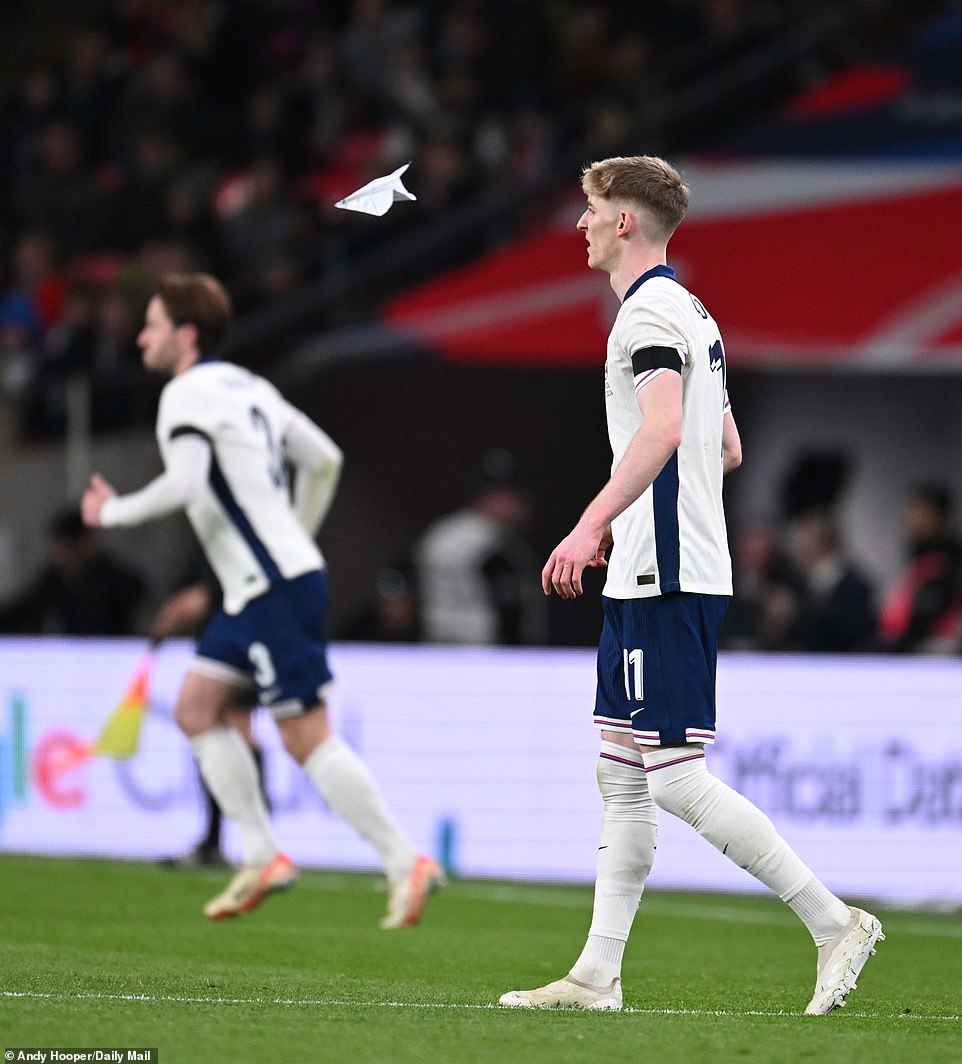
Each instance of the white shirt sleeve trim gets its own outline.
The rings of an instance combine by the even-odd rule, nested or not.
[[[656,367],[639,375],[634,378],[634,389],[636,393],[653,380],[659,375],[666,372],[676,372],[670,370],[666,367]]]

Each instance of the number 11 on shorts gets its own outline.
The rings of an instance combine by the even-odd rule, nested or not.
[[[644,696],[643,673],[643,663],[644,655],[642,649],[623,649],[624,677],[626,696],[629,700],[643,701]]]

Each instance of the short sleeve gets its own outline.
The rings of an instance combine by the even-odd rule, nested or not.
[[[635,391],[639,390],[662,373],[670,370],[681,373],[688,360],[687,342],[676,319],[677,309],[671,301],[663,298],[633,296],[623,308],[621,341],[631,360]]]
[[[221,404],[212,392],[211,382],[208,374],[189,372],[176,377],[167,384],[162,394],[158,410],[157,429],[158,440],[161,446],[180,436],[191,434],[210,439],[214,434]]]

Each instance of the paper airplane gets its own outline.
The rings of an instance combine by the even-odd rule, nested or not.
[[[396,201],[415,201],[416,197],[405,188],[401,178],[411,164],[407,163],[388,175],[373,180],[335,203],[336,207],[382,217]]]

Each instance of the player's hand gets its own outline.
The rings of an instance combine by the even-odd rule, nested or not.
[[[211,596],[207,588],[202,584],[195,584],[183,589],[167,598],[161,605],[151,627],[150,635],[153,642],[158,644],[177,632],[184,632],[198,626],[208,615],[211,609]]]
[[[598,549],[594,557],[588,562],[586,567],[607,567],[607,552],[613,544],[613,538],[610,525],[605,528],[602,534]]]
[[[99,527],[101,510],[105,502],[116,495],[115,489],[101,476],[95,473],[91,477],[90,483],[82,498],[81,505],[81,512],[84,523],[90,527]]]
[[[547,597],[553,589],[562,599],[574,599],[582,594],[582,573],[586,567],[606,564],[602,547],[604,533],[585,528],[579,523],[553,551],[542,571],[542,588]]]

